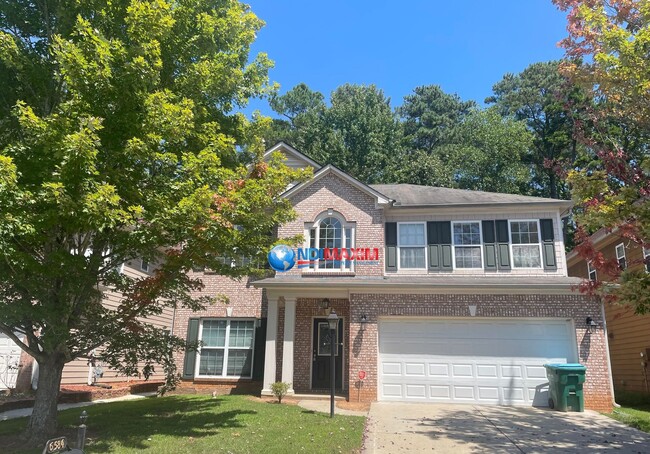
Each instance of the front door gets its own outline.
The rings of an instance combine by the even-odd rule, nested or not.
[[[328,323],[325,318],[315,318],[313,324],[313,348],[312,381],[312,389],[330,389],[331,359],[331,351],[330,332]],[[336,389],[342,389],[343,341],[343,319],[339,319],[337,330],[335,330],[336,346],[335,355],[335,385]]]

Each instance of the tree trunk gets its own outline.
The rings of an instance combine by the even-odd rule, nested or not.
[[[46,441],[48,437],[54,434],[57,428],[57,409],[58,397],[64,363],[62,360],[49,359],[39,364],[39,374],[38,385],[33,410],[25,434],[30,444],[41,444]]]

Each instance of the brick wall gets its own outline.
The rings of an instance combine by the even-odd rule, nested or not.
[[[175,315],[173,333],[182,339],[186,339],[189,318],[210,317],[227,318],[226,308],[232,307],[232,318],[240,317],[257,319],[266,317],[268,305],[264,291],[253,287],[251,278],[234,279],[211,273],[194,273],[194,277],[203,279],[204,287],[202,291],[193,293],[192,297],[226,295],[229,299],[229,304],[224,304],[220,302],[207,306],[205,310],[195,312],[187,308],[178,308]],[[175,358],[178,369],[182,372],[184,361],[185,352],[178,352]]]
[[[355,385],[350,392],[350,399],[357,399],[358,372],[363,369],[368,374],[360,393],[361,400],[376,400],[377,394],[378,318],[384,316],[459,317],[469,317],[468,305],[477,305],[476,317],[566,318],[574,320],[580,362],[587,366],[587,380],[584,386],[586,408],[602,411],[612,411],[612,401],[605,339],[601,328],[587,335],[585,328],[585,320],[588,315],[599,320],[601,312],[600,303],[593,299],[580,294],[566,295],[423,295],[394,294],[390,295],[370,294],[351,294],[350,316],[352,321],[350,332],[351,351],[349,369],[349,381]],[[357,322],[364,313],[369,319],[364,331],[360,331],[360,326]]]
[[[355,276],[382,276],[384,271],[383,258],[384,235],[382,215],[382,211],[376,207],[374,198],[354,187],[347,182],[333,175],[327,175],[291,197],[290,199],[298,216],[295,220],[278,228],[279,238],[305,234],[305,224],[313,225],[317,218],[330,208],[344,216],[345,220],[356,223],[356,234],[355,247],[368,248],[379,248],[379,263],[374,265],[355,264]],[[299,269],[295,268],[282,275],[299,275],[304,272]],[[304,273],[310,272],[305,269]]]

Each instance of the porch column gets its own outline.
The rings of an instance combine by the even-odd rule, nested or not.
[[[271,386],[276,380],[276,346],[277,336],[278,314],[278,297],[269,295],[268,298],[268,308],[266,334],[265,356],[264,365],[264,377],[262,395],[272,395]]]
[[[282,381],[291,384],[287,394],[294,394],[293,384],[294,362],[294,338],[295,326],[296,304],[296,298],[285,297],[284,330],[282,369]]]

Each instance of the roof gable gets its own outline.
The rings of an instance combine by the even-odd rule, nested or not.
[[[301,168],[312,167],[316,171],[322,168],[322,166],[308,157],[291,146],[282,141],[280,141],[265,152],[263,156],[263,160],[267,160],[272,153],[276,152],[280,152],[284,154],[288,162],[287,165],[293,168]]]
[[[291,188],[281,195],[284,197],[289,197],[307,188],[327,175],[332,174],[342,179],[361,191],[373,197],[378,205],[385,205],[389,204],[393,201],[383,194],[369,186],[362,183],[358,180],[334,166],[329,164],[314,173],[312,178],[305,182]]]

